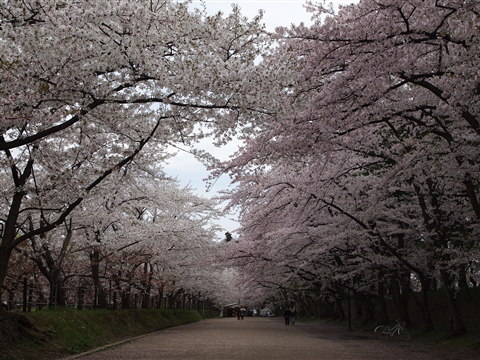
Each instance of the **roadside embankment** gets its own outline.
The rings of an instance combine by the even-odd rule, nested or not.
[[[195,310],[145,310],[141,309],[123,310],[78,310],[66,308],[62,309],[46,310],[24,314],[8,312],[0,312],[0,360],[32,360],[53,359],[77,353],[132,337],[174,326],[195,322],[203,319],[202,313]],[[218,313],[211,311],[205,311],[204,318],[213,317]]]

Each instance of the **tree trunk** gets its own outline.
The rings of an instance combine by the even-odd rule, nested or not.
[[[13,249],[5,246],[0,246],[0,298],[2,298],[2,296],[4,289],[3,285],[7,274],[9,261],[12,250]]]
[[[362,321],[363,323],[367,323],[371,321],[374,317],[374,308],[371,300],[371,296],[369,294],[365,294],[362,298],[362,304],[363,312]]]
[[[7,310],[9,310],[14,309],[15,299],[15,293],[13,289],[9,289],[8,292],[8,300],[7,302],[8,306]]]
[[[385,298],[385,286],[383,282],[383,279],[380,279],[377,283],[377,300],[376,304],[378,317],[378,322],[382,324],[385,324],[389,322],[388,312],[386,303]]]
[[[399,319],[405,322],[406,325],[410,325],[411,323],[409,315],[408,296],[408,289],[399,282],[394,279],[392,286],[392,290],[394,302],[397,310]]]
[[[466,174],[464,181],[466,192],[472,208],[474,211],[478,219],[480,220],[480,203],[476,194],[475,185],[470,178],[471,176],[470,174]]]
[[[95,247],[90,255],[92,276],[95,288],[97,292],[98,300],[98,308],[104,309],[108,308],[107,296],[104,288],[100,279],[100,252],[98,248],[99,247]]]
[[[468,289],[467,276],[467,264],[462,264],[461,266],[460,264],[459,273],[458,284],[460,288],[464,289]]]
[[[54,305],[59,306],[66,306],[66,296],[64,287],[64,283],[59,270],[55,269],[55,270],[51,271],[47,279],[49,283],[49,307]]]
[[[424,289],[422,287],[422,309],[423,309],[422,313],[424,325],[424,331],[430,331],[434,329],[433,323],[430,310],[428,298],[428,288]]]
[[[335,300],[335,312],[340,321],[344,321],[346,319],[345,312],[343,308],[342,299],[339,297],[338,296]]]
[[[362,298],[362,294],[359,293],[355,291],[353,295],[354,299],[354,300],[355,319],[358,320],[359,320],[363,318],[363,313]]]
[[[130,291],[131,291],[130,287],[127,291],[123,291],[122,294],[122,309],[130,309],[131,307],[131,302],[130,300],[131,296]]]
[[[144,280],[142,286],[143,284],[142,302],[141,307],[145,309],[149,308],[150,304],[151,291],[152,287],[153,272],[153,268],[154,267],[150,266],[150,272],[148,269],[149,265],[147,261],[144,265]]]
[[[27,193],[20,189],[22,189],[31,175],[33,166],[33,159],[29,159],[21,175],[16,165],[12,165],[12,171],[17,174],[15,177],[15,185],[16,189],[13,195],[8,214],[4,224],[3,232],[0,235],[0,299],[2,295],[4,282],[8,271],[8,265],[11,254],[15,246],[15,240],[17,236],[17,222],[23,200]],[[3,136],[0,136],[0,142],[5,142]]]
[[[432,319],[430,309],[428,298],[428,293],[430,289],[430,281],[422,276],[419,277],[421,284],[421,304],[420,308],[421,310],[422,318],[424,325],[424,330],[425,332],[433,330],[434,328]]]
[[[78,289],[77,300],[77,309],[82,310],[83,310],[84,302],[84,291],[83,287],[80,286]]]
[[[452,336],[457,336],[466,332],[465,328],[458,306],[457,300],[450,280],[449,275],[446,271],[442,270],[440,273],[444,289],[446,293],[451,319],[451,332]]]

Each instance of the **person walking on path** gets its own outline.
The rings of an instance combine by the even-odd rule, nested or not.
[[[296,312],[296,306],[295,302],[291,302],[291,308],[290,306],[291,316],[291,321],[290,321],[292,326],[296,325],[295,324],[297,310]]]
[[[286,308],[284,312],[285,325],[290,325],[290,318],[292,314],[291,310],[288,308]]]

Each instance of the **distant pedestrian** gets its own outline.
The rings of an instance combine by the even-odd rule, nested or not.
[[[241,320],[243,320],[246,313],[246,309],[245,308],[241,308],[240,311],[240,316]]]
[[[286,308],[284,312],[285,325],[290,325],[290,318],[292,314],[291,310],[288,308]]]
[[[296,306],[295,302],[292,302],[290,306],[291,316],[291,321],[290,321],[292,326],[296,325],[295,324],[296,316],[297,315]]]

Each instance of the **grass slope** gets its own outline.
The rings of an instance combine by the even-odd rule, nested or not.
[[[85,310],[81,311],[73,309],[55,309],[25,314],[6,313],[0,314],[0,360],[31,360],[52,359],[80,352],[128,338],[170,327],[202,320],[202,316],[197,310],[145,310],[141,309],[129,310]],[[212,317],[217,314],[208,311],[205,317]]]

